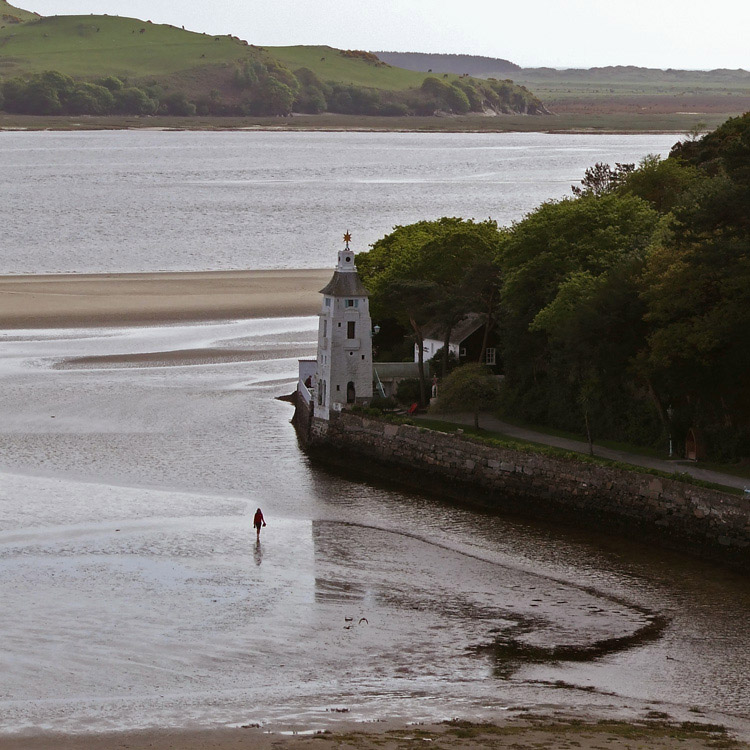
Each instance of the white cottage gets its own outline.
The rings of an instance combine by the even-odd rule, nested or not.
[[[328,419],[330,410],[339,411],[345,404],[367,404],[373,395],[372,324],[369,312],[369,295],[358,275],[354,261],[354,253],[349,249],[348,236],[346,248],[338,253],[338,264],[331,280],[320,292],[323,296],[319,321],[318,344],[315,375],[312,379],[315,417]]]

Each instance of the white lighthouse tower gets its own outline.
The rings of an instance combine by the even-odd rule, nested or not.
[[[347,247],[338,253],[338,263],[332,279],[320,292],[323,296],[319,322],[314,412],[316,417],[328,419],[331,410],[339,411],[347,404],[359,404],[368,403],[373,394],[372,342],[371,337],[372,324],[369,312],[368,293],[358,275],[354,261],[354,254],[349,247],[351,237],[348,232],[343,236]]]

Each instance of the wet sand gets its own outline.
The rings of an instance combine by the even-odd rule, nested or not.
[[[331,277],[331,269],[305,269],[301,270],[280,270],[88,275],[79,274],[0,276],[0,328],[9,329],[110,326],[115,325],[149,325],[178,322],[311,315],[317,312],[320,302],[319,290]]]
[[[502,725],[469,723],[458,721],[435,725],[413,725],[403,726],[382,724],[363,728],[362,724],[350,723],[340,724],[336,732],[320,732],[312,734],[285,734],[264,732],[261,728],[250,727],[191,732],[162,730],[94,735],[46,735],[22,738],[8,738],[3,741],[3,750],[112,750],[116,748],[135,750],[288,750],[349,748],[359,750],[399,750],[426,746],[448,750],[482,748],[525,750],[576,748],[583,750],[633,750],[646,747],[656,750],[700,750],[718,747],[742,749],[750,747],[747,743],[735,741],[718,727],[710,725],[705,727],[649,722],[638,724],[619,722],[584,723],[580,721],[553,722],[543,719],[530,722],[511,722]]]

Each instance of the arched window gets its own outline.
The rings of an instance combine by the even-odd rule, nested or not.
[[[354,382],[350,381],[347,384],[347,403],[352,404],[350,403],[355,403],[356,394],[355,391],[355,386]]]

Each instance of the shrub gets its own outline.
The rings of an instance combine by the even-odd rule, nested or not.
[[[396,393],[396,397],[398,401],[404,404],[411,404],[420,400],[420,387],[419,380],[415,378],[416,379],[405,379],[399,382]]]

